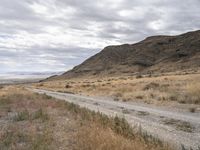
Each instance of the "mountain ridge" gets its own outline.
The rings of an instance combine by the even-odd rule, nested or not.
[[[102,51],[96,54],[85,61],[71,70],[66,72],[62,75],[55,78],[67,78],[85,76],[93,75],[94,76],[103,75],[126,74],[144,73],[161,72],[171,72],[175,71],[191,69],[195,69],[200,67],[200,30],[189,32],[180,35],[174,36],[169,36],[161,35],[148,37],[140,42],[132,44],[126,44],[109,46],[105,47]]]

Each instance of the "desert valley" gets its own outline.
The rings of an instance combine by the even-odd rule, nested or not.
[[[156,36],[148,38],[141,42],[131,45],[110,46],[101,51],[70,71],[57,76],[53,76],[35,83],[28,83],[13,85],[2,85],[0,92],[1,97],[0,102],[0,114],[1,138],[0,147],[4,149],[10,148],[23,149],[51,149],[68,147],[70,149],[92,149],[96,148],[105,149],[141,149],[176,149],[185,148],[198,149],[200,141],[200,74],[199,70],[200,64],[200,31],[196,31],[176,36]]]
[[[0,150],[200,150],[200,23],[200,0],[189,1],[183,0],[166,1],[156,0],[105,0],[97,1],[87,0],[83,1],[77,0],[19,0],[0,0]]]

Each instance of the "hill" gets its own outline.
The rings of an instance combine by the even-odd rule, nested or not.
[[[99,53],[93,56],[71,70],[55,78],[65,78],[85,76],[92,75],[96,76],[101,75],[134,74],[139,73],[151,73],[181,71],[190,69],[194,70],[200,67],[200,30],[196,31],[190,32],[176,36],[155,36],[149,37],[142,41],[135,44],[127,44],[115,46],[109,46],[105,48]]]

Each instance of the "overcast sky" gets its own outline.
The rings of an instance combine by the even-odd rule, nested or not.
[[[148,36],[160,34],[167,34],[172,35],[194,30],[200,29],[200,0],[0,0],[0,72],[17,71],[60,71],[67,70],[80,63],[85,59],[98,52],[107,45],[112,45],[126,43],[134,43]]]

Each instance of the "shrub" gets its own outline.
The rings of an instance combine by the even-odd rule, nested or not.
[[[14,117],[14,121],[19,121],[30,120],[41,119],[43,122],[49,119],[49,117],[47,113],[46,113],[41,109],[40,109],[36,111],[31,114],[31,112],[30,114],[28,110],[21,111],[23,112],[18,112],[16,116]]]
[[[43,93],[42,98],[47,99],[52,99],[52,97],[48,95],[44,94]]]
[[[48,114],[43,111],[44,110],[40,108],[40,109],[33,113],[32,117],[33,121],[35,119],[42,119],[40,120],[45,121],[49,119],[49,118]]]
[[[157,83],[152,82],[148,84],[142,89],[145,90],[154,89],[159,88],[160,85]]]
[[[191,113],[195,113],[196,112],[196,108],[192,107],[193,108],[189,108],[189,110]]]
[[[143,76],[139,74],[140,75],[136,75],[136,79],[142,78]]]
[[[66,88],[72,88],[72,85],[71,87],[68,83],[65,87]]]
[[[25,110],[21,112],[18,112],[16,116],[14,117],[14,121],[21,121],[28,120],[30,117],[30,115],[28,111],[26,110]]]
[[[37,86],[41,87],[44,86],[44,83],[41,83]]]

